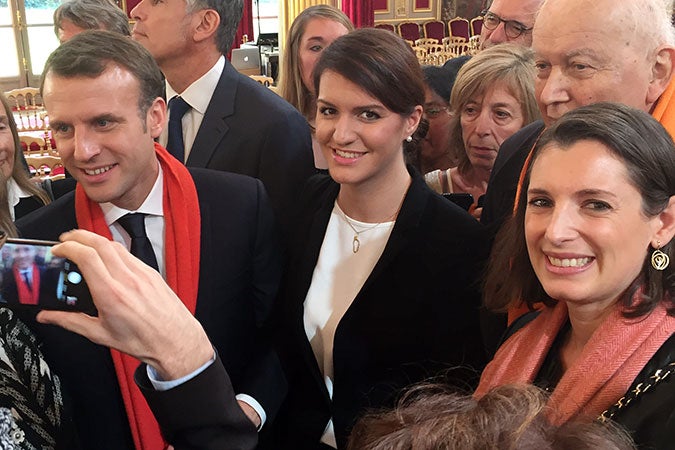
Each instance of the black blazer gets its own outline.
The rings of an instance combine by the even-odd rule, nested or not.
[[[484,200],[483,210],[481,214],[481,223],[485,225],[495,234],[499,230],[505,219],[512,214],[519,178],[526,159],[544,128],[544,121],[538,120],[523,128],[503,142],[500,148],[492,170]]]
[[[190,169],[197,188],[201,217],[201,249],[199,287],[196,315],[218,352],[237,392],[245,379],[249,361],[258,351],[259,329],[271,309],[280,278],[281,264],[272,213],[261,182],[244,176],[200,169]],[[72,397],[74,420],[83,448],[115,450],[133,448],[130,432],[109,350],[58,327],[38,324],[28,317],[28,324],[38,337],[47,361],[54,372],[61,377],[65,392]],[[63,232],[77,227],[74,208],[74,194],[70,193],[16,223],[23,237],[55,240]]]
[[[334,338],[334,394],[331,402],[316,360],[304,330],[303,319],[303,304],[309,288],[339,186],[327,176],[319,175],[310,179],[300,203],[304,206],[289,250],[290,259],[284,291],[282,320],[287,329],[284,346],[279,350],[289,380],[288,395],[267,438],[269,448],[288,449],[315,449],[329,419],[333,417],[338,446],[343,449],[350,429],[357,417],[367,409],[393,405],[396,396],[403,387],[437,374],[441,370],[462,365],[481,370],[486,361],[478,324],[479,295],[476,280],[480,275],[487,254],[481,225],[463,210],[430,190],[415,172],[395,225],[381,257],[359,293],[340,321]],[[448,380],[469,389],[477,382],[475,373],[455,371],[448,374]]]
[[[315,172],[309,127],[306,121],[296,109],[269,89],[236,71],[226,60],[224,69],[205,114],[186,162],[187,166],[234,172],[258,178],[263,182],[282,230],[287,231],[290,224],[289,214],[306,180]]]

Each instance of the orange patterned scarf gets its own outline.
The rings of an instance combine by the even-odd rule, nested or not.
[[[574,365],[565,372],[551,395],[548,404],[553,412],[550,418],[553,424],[558,425],[576,417],[596,418],[625,394],[639,373],[654,354],[675,331],[675,317],[668,316],[663,305],[659,304],[649,315],[635,319],[624,318],[618,306],[601,324],[588,341]],[[536,319],[511,336],[499,349],[484,371],[474,397],[481,397],[491,389],[501,385],[515,383],[533,383],[549,351],[561,328],[568,321],[567,305],[560,301],[555,307],[545,307]]]
[[[194,315],[196,306],[199,274],[200,242],[200,214],[197,193],[192,177],[185,166],[173,157],[159,144],[155,144],[155,152],[163,171],[164,180],[163,193],[163,205],[165,224],[165,262],[167,283]],[[137,450],[157,450],[165,447],[158,425],[144,398],[135,383],[133,377],[139,361],[127,355],[111,349],[112,356],[135,445]],[[75,202],[77,222],[80,228],[94,232],[109,239],[112,237],[99,204],[90,200],[79,183],[76,188]]]

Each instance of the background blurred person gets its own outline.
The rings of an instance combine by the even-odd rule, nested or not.
[[[110,0],[67,0],[55,9],[53,17],[54,27],[54,31],[61,44],[84,30],[106,30],[122,34],[126,36],[130,36],[130,30],[128,18],[124,11],[118,6]]]
[[[483,49],[502,43],[510,42],[528,47],[532,46],[532,32],[538,10],[543,2],[543,0],[493,0],[487,10],[483,15],[483,25],[480,37],[480,47]]]
[[[480,208],[476,209],[479,198],[485,193],[492,168],[502,142],[521,128],[540,117],[534,95],[534,65],[532,52],[524,47],[512,44],[504,44],[483,51],[475,56],[460,69],[451,94],[450,105],[453,116],[450,125],[451,146],[459,157],[458,167],[443,171],[439,170],[424,175],[428,183],[438,193],[470,193],[474,200],[474,216],[480,218]]]
[[[444,170],[458,165],[458,155],[451,153],[450,138],[451,129],[450,124],[451,115],[450,108],[450,94],[460,67],[471,57],[465,56],[454,59],[455,64],[441,66],[426,66],[422,68],[424,74],[425,92],[424,117],[428,123],[429,128],[425,137],[421,142],[419,161],[419,168],[421,173],[426,173],[437,169]]]
[[[609,423],[568,422],[560,426],[552,426],[545,417],[547,393],[531,385],[510,385],[500,386],[486,393],[480,400],[454,392],[445,385],[426,385],[414,386],[406,392],[393,410],[370,414],[359,419],[350,436],[348,450],[473,450],[496,449],[525,450],[635,450],[631,439],[623,430]]]
[[[294,20],[289,30],[282,56],[280,77],[278,85],[279,94],[296,108],[307,120],[312,130],[312,138],[315,166],[323,170],[328,167],[315,136],[316,96],[312,79],[312,71],[323,50],[337,38],[353,30],[353,25],[349,18],[340,10],[332,6],[324,4],[320,4],[309,7],[301,12]]]
[[[336,39],[323,53],[313,73],[317,100],[316,135],[329,166],[329,175],[317,175],[309,181],[298,204],[302,206],[291,243],[280,323],[283,330],[279,351],[286,370],[288,394],[278,415],[270,437],[273,448],[314,449],[318,447],[345,448],[348,430],[366,407],[393,406],[398,390],[450,367],[481,368],[484,354],[479,328],[477,286],[473,282],[481,271],[485,256],[481,228],[466,212],[434,194],[413,168],[404,163],[404,145],[412,141],[423,112],[424,90],[422,70],[408,45],[399,37],[387,31],[365,27]],[[468,387],[473,384],[472,370],[457,370],[449,375],[453,383]]]
[[[600,103],[570,111],[542,134],[535,147],[518,197],[516,215],[496,238],[485,288],[485,305],[503,309],[511,304],[544,302],[543,310],[523,316],[512,325],[508,337],[484,372],[476,396],[480,397],[493,387],[514,382],[534,383],[552,393],[549,402],[551,422],[558,425],[570,420],[613,419],[632,433],[637,445],[660,449],[672,448],[675,437],[675,384],[669,376],[675,366],[675,304],[675,270],[669,260],[675,257],[672,239],[675,234],[675,147],[667,131],[646,113],[620,104]]]
[[[0,208],[8,208],[10,220],[15,220],[50,202],[48,194],[41,189],[37,183],[33,182],[30,178],[21,148],[16,124],[10,107],[4,95],[0,94],[0,101],[3,107],[0,111],[0,174],[6,185],[6,202],[0,197]],[[8,233],[15,234],[15,229],[12,223],[2,223],[3,227]]]

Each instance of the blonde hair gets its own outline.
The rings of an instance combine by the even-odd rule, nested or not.
[[[451,130],[451,138],[450,143],[451,153],[456,154],[459,160],[458,171],[465,174],[470,168],[471,164],[465,150],[462,136],[461,121],[461,112],[465,105],[475,96],[482,95],[492,86],[498,83],[504,84],[506,88],[520,103],[523,115],[523,126],[528,124],[540,118],[540,112],[538,108],[534,91],[534,84],[535,70],[532,50],[523,46],[505,43],[484,50],[469,60],[459,71],[452,90],[450,100],[450,107],[454,114],[450,124]]]
[[[303,83],[300,70],[299,55],[300,42],[308,23],[315,18],[321,18],[331,20],[342,24],[349,32],[355,28],[349,18],[340,10],[329,5],[321,4],[312,6],[302,11],[294,20],[289,30],[282,57],[278,87],[279,94],[307,118],[313,115],[311,109],[313,102],[313,95]]]

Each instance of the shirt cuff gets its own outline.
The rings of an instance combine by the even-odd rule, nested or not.
[[[236,394],[236,399],[241,401],[247,404],[256,411],[260,418],[261,422],[257,429],[260,431],[265,423],[266,421],[266,415],[265,411],[258,401],[252,397],[246,394]]]
[[[212,364],[216,359],[216,354],[214,350],[213,357],[203,365],[191,373],[175,380],[167,381],[161,380],[161,378],[155,369],[151,365],[146,365],[147,375],[154,389],[158,391],[166,391],[178,386],[194,378],[200,374]]]

